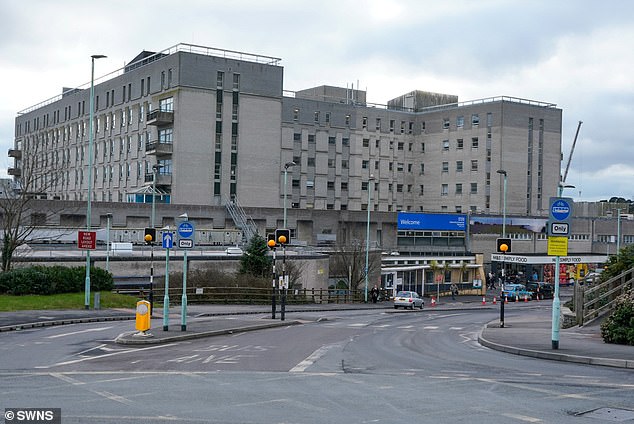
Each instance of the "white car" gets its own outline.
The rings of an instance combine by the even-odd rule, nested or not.
[[[396,295],[394,299],[394,309],[398,309],[398,307],[409,308],[413,310],[416,306],[423,310],[424,302],[423,298],[418,295],[418,293],[410,291],[399,291]]]

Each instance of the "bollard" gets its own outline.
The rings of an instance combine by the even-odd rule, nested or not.
[[[95,292],[94,295],[94,309],[96,310],[100,310],[100,292]]]

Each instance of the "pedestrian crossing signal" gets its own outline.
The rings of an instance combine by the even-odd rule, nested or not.
[[[144,241],[149,245],[153,244],[156,238],[156,229],[154,228],[145,228],[144,235]]]
[[[290,230],[288,229],[277,229],[275,232],[275,239],[279,245],[285,245],[289,243],[290,241]]]

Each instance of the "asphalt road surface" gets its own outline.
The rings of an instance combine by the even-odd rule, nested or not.
[[[135,325],[130,321],[69,325],[0,334],[0,407],[60,407],[63,423],[215,423],[219,424],[326,423],[547,423],[634,422],[634,373],[630,370],[549,361],[511,355],[484,348],[477,343],[477,334],[485,323],[497,318],[494,310],[462,311],[374,311],[327,312],[294,314],[292,319],[303,319],[305,324],[169,344],[134,347],[116,345],[113,338]],[[267,318],[254,316],[255,321]]]

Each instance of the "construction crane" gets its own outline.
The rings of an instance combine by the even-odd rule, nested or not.
[[[568,173],[571,162],[576,144],[578,136],[581,126],[583,122],[579,121],[575,136],[573,142],[568,160],[566,166],[564,174],[562,179],[562,183],[565,183]]]

